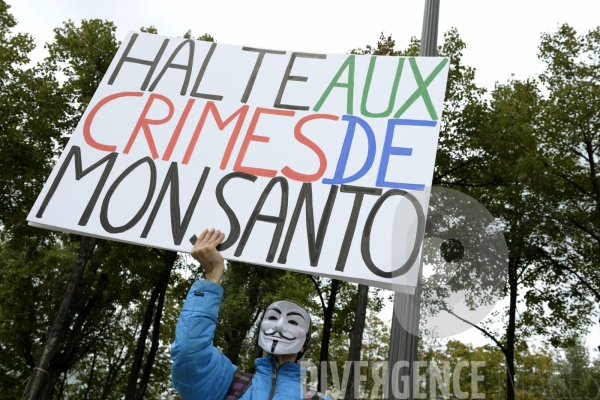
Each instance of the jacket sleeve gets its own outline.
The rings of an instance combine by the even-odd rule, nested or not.
[[[223,291],[220,285],[207,281],[197,281],[192,286],[188,294],[176,326],[175,340],[171,348],[171,356],[173,363],[171,368],[172,384],[184,400],[223,400],[232,381],[236,366],[213,345],[213,340],[217,317]]]

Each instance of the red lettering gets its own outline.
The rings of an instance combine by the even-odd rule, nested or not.
[[[138,134],[140,129],[142,129],[150,150],[153,159],[157,159],[159,156],[156,149],[149,125],[160,125],[169,121],[173,115],[174,111],[173,103],[166,97],[162,95],[152,93],[149,97],[145,107],[142,112],[129,140],[123,152],[124,154],[128,154]],[[158,120],[150,119],[146,117],[155,99],[161,100],[168,106],[169,110],[168,114],[165,118]]]
[[[196,99],[189,99],[184,110],[174,131],[167,147],[163,155],[162,160],[169,161],[170,158],[178,140],[182,129],[185,123],[193,105]]]
[[[234,165],[233,170],[237,172],[243,172],[254,175],[267,177],[271,178],[276,176],[277,171],[273,170],[241,166],[248,148],[251,141],[255,141],[259,142],[268,143],[270,138],[266,136],[254,135],[254,134],[258,120],[261,114],[267,114],[285,116],[291,117],[295,115],[295,111],[278,110],[262,108],[258,107],[254,114]]]
[[[83,131],[83,135],[86,143],[93,148],[103,151],[112,152],[116,151],[117,147],[115,146],[107,145],[99,143],[92,137],[91,132],[91,125],[98,111],[106,104],[115,99],[123,97],[139,97],[143,96],[144,92],[120,92],[108,96],[99,101],[92,109],[86,118],[84,124]]]
[[[224,154],[220,167],[222,170],[225,169],[234,146],[250,106],[245,105],[243,106],[235,112],[224,121],[221,117],[219,112],[214,102],[208,101],[206,104],[200,119],[193,133],[192,137],[181,164],[188,164],[194,150],[200,134],[202,130],[209,112],[211,112],[219,130],[223,130],[228,125],[235,119],[238,118],[237,122],[234,128]]]
[[[312,115],[308,115],[299,120],[294,129],[294,137],[301,143],[307,146],[316,154],[319,160],[319,168],[317,172],[310,175],[299,173],[286,166],[281,170],[282,174],[292,180],[303,182],[312,182],[318,180],[325,172],[327,165],[327,159],[321,148],[301,133],[301,130],[306,122],[316,119],[328,119],[334,121],[340,120],[338,116],[327,114],[314,114]]]

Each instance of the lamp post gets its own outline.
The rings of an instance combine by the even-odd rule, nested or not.
[[[396,292],[394,299],[394,313],[390,336],[390,345],[388,362],[388,399],[406,398],[413,399],[413,382],[414,376],[412,366],[417,359],[418,345],[418,331],[420,315],[421,291],[420,272],[417,286],[413,295]],[[440,0],[425,0],[425,5],[419,56],[424,57],[435,57],[437,53],[437,42]],[[396,369],[397,373],[393,374],[394,366],[400,361],[408,361],[408,366],[400,369]],[[409,368],[408,380],[399,378],[406,372],[406,368]],[[404,395],[398,397],[394,396],[395,391]],[[420,267],[422,270],[422,261]]]

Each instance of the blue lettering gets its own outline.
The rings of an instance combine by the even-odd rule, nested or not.
[[[385,181],[385,178],[389,162],[390,156],[412,156],[412,148],[394,147],[392,145],[395,127],[401,125],[435,127],[438,121],[402,119],[389,119],[379,168],[376,181],[376,186],[381,187],[387,187],[401,189],[422,191],[426,185],[420,184],[415,184]]]
[[[334,185],[345,184],[357,180],[366,174],[371,167],[374,161],[376,150],[376,142],[374,133],[369,124],[364,120],[358,117],[349,115],[343,115],[342,120],[349,122],[345,138],[337,165],[336,170],[332,179],[324,178],[321,183]],[[367,137],[368,143],[368,153],[364,164],[360,170],[352,176],[345,178],[343,178],[347,164],[348,158],[352,144],[357,123],[362,127]]]

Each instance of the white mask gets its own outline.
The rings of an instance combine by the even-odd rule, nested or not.
[[[292,302],[283,300],[273,303],[269,306],[260,325],[259,340],[259,346],[265,351],[270,354],[279,355],[300,353],[305,343],[310,324],[310,317],[306,311],[298,305]]]

